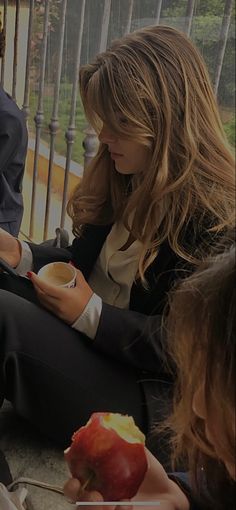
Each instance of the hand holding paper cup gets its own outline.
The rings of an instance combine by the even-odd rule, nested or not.
[[[67,263],[63,262],[54,262],[46,265],[41,268],[38,273],[38,276],[46,282],[59,287],[66,288],[70,288],[75,287],[76,279],[76,275],[77,273],[75,267]]]
[[[93,291],[85,279],[81,271],[70,264],[63,262],[53,262],[41,268],[37,275],[33,272],[28,272],[27,275],[31,281],[36,292],[40,304],[49,311],[68,324],[72,325],[80,316],[86,307],[93,294]]]

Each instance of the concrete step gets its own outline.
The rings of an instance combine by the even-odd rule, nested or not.
[[[67,466],[64,460],[63,451],[56,447],[49,441],[43,437],[25,421],[17,416],[12,409],[11,404],[5,401],[0,411],[0,448],[4,453],[9,464],[11,471],[14,480],[21,477],[25,477],[34,479],[62,487],[69,474]],[[71,510],[75,507],[67,502],[62,495],[40,488],[29,485],[25,485],[28,491],[27,505],[29,510]]]

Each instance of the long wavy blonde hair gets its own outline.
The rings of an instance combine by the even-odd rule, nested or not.
[[[87,119],[99,134],[104,122],[119,138],[134,140],[150,148],[151,160],[138,179],[122,175],[116,171],[106,145],[101,143],[97,155],[85,170],[83,178],[68,203],[68,213],[72,217],[74,235],[79,236],[85,224],[108,224],[121,220],[134,238],[140,240],[143,247],[139,265],[139,276],[144,280],[144,273],[155,257],[159,246],[166,240],[177,254],[196,264],[203,254],[191,252],[183,243],[185,229],[191,224],[193,239],[196,231],[208,229],[218,233],[234,223],[235,186],[234,181],[234,161],[225,137],[207,70],[199,53],[187,37],[175,29],[165,26],[151,26],[132,33],[114,42],[109,50],[97,56],[93,62],[80,69],[80,91]],[[119,114],[127,118],[127,124],[118,123]],[[131,216],[134,220],[129,224]]]
[[[168,423],[173,432],[174,459],[181,457],[187,458],[189,470],[192,474],[193,484],[200,499],[207,495],[204,508],[211,508],[224,510],[233,508],[235,497],[235,488],[224,465],[217,456],[215,449],[209,442],[206,432],[206,423],[211,431],[217,425],[218,435],[217,439],[224,457],[231,466],[235,466],[235,412],[236,374],[236,290],[235,286],[236,270],[235,247],[208,261],[191,276],[181,283],[170,295],[170,312],[167,322],[170,354],[177,370],[177,379],[175,387],[174,412]],[[194,413],[192,405],[194,395],[200,384],[204,389],[206,422]]]

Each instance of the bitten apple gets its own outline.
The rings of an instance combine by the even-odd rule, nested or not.
[[[144,478],[147,468],[147,461],[144,447],[145,441],[145,437],[135,424],[133,418],[114,413],[97,413],[92,414],[87,424],[74,433],[71,446],[65,452],[65,458],[73,477],[79,479],[82,485],[86,485],[86,489],[91,490],[95,490],[101,493],[105,501],[115,501],[129,499],[133,497],[137,492]]]

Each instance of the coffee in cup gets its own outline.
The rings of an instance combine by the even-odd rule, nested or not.
[[[46,265],[41,268],[38,273],[38,276],[45,281],[53,285],[66,288],[70,288],[75,286],[76,278],[76,271],[75,267],[67,263],[63,262],[54,262]]]

